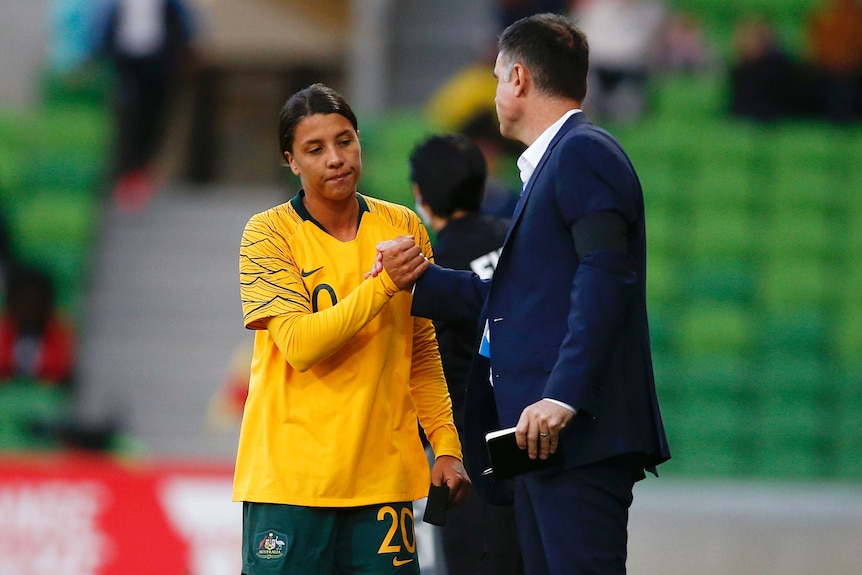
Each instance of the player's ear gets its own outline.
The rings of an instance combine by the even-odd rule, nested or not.
[[[289,151],[284,151],[284,156],[291,170],[295,175],[299,176],[300,174],[299,166],[297,164],[293,156]]]

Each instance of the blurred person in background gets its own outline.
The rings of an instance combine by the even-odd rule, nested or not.
[[[571,16],[586,35],[590,48],[589,93],[584,103],[584,108],[588,113],[606,121],[627,122],[640,119],[646,111],[648,103],[647,87],[660,43],[667,11],[663,3],[657,0],[577,0],[572,2]]]
[[[732,38],[732,61],[729,68],[730,110],[733,115],[753,120],[766,122],[784,118],[815,113],[814,98],[808,95],[810,83],[804,69],[783,45],[776,28],[770,20],[760,14],[751,14],[739,20],[735,26]]]
[[[125,212],[135,212],[146,209],[158,180],[154,170],[154,158],[160,146],[166,124],[171,96],[175,91],[177,82],[187,77],[193,63],[192,39],[193,35],[192,15],[183,0],[111,0],[103,11],[98,28],[101,52],[111,60],[115,68],[118,84],[115,96],[116,121],[117,125],[116,178],[113,195],[116,206]]]
[[[838,123],[845,123],[862,118],[862,7],[858,0],[821,0],[819,6],[809,15],[805,25],[808,43],[809,59],[815,70],[815,79],[824,115],[828,120]]]
[[[496,55],[496,36],[481,52],[475,61],[457,70],[440,86],[433,92],[425,106],[424,112],[441,132],[465,133],[468,124],[478,121],[485,122],[488,114],[492,117],[496,127],[496,114],[493,103],[496,86],[493,71]],[[529,15],[542,12],[563,13],[566,9],[568,0],[496,0],[494,7],[498,30],[502,30],[514,21]],[[493,166],[489,166],[491,175],[495,174]],[[483,139],[487,139],[483,123]]]
[[[205,416],[205,423],[207,428],[214,431],[233,429],[241,422],[242,414],[248,393],[251,360],[253,356],[253,342],[243,339],[235,348],[232,354],[225,377],[211,398]]]
[[[449,487],[448,504],[458,505],[469,495],[470,481],[461,461],[461,451],[432,322],[410,316],[410,285],[393,283],[388,276],[365,277],[375,258],[377,243],[394,235],[408,234],[424,247],[422,263],[432,256],[429,237],[419,218],[410,209],[358,193],[362,165],[357,118],[339,93],[318,83],[291,95],[279,115],[279,140],[283,157],[303,188],[287,202],[251,217],[242,235],[240,250],[240,291],[245,326],[255,331],[254,350],[236,460],[233,499],[243,502],[243,572],[247,575],[310,573],[419,574],[412,502],[427,496],[430,484]],[[436,457],[430,472],[417,421],[428,439]]]
[[[706,70],[712,64],[710,50],[704,30],[698,18],[692,13],[681,11],[674,11],[667,16],[661,31],[656,56],[655,64],[658,71],[669,73],[694,73]]]
[[[416,146],[409,157],[410,170],[417,212],[435,233],[434,249],[435,261],[440,265],[454,269],[471,270],[484,279],[492,276],[510,220],[479,213],[486,184],[487,169],[482,152],[476,144],[464,134],[433,135]],[[523,572],[512,506],[485,505],[479,495],[471,494],[465,505],[451,511],[442,534],[447,575],[516,575]],[[455,423],[460,435],[464,430],[464,402],[470,367],[476,344],[476,327],[474,322],[434,321],[445,376],[452,401]]]
[[[52,31],[52,36],[48,54],[48,61],[54,71],[64,74],[72,75],[84,68],[92,60],[97,27],[98,18],[110,0],[52,0],[49,11],[49,19]]]
[[[518,196],[517,189],[509,184],[503,174],[500,160],[506,156],[517,157],[522,148],[500,136],[493,101],[496,85],[493,75],[493,54],[459,70],[433,93],[426,105],[424,113],[441,132],[466,134],[481,150],[487,163],[489,179],[481,210],[485,213],[502,217],[511,217]]]
[[[41,384],[53,386],[68,386],[72,384],[75,364],[73,324],[56,309],[54,281],[47,273],[33,267],[17,267],[10,272],[7,284],[5,308],[0,319],[0,382],[14,380],[29,380]]]
[[[585,35],[568,19],[551,13],[521,19],[502,32],[495,71],[498,85],[495,101],[502,135],[529,146],[518,160],[525,186],[491,280],[421,261],[421,249],[406,235],[381,243],[372,273],[385,271],[398,283],[414,283],[412,313],[425,318],[471,321],[480,327],[467,390],[464,437],[466,460],[474,480],[489,501],[513,498],[524,568],[528,575],[621,574],[626,572],[628,516],[635,483],[670,457],[655,389],[647,317],[646,286],[646,238],[643,193],[635,170],[622,147],[609,133],[592,125],[580,108],[586,93],[589,49]],[[561,461],[541,471],[515,476],[513,494],[506,483],[482,472],[491,467],[483,435],[488,431],[515,426],[516,444],[535,460],[558,452]]]
[[[460,132],[467,123],[485,113],[495,114],[493,107],[493,98],[496,85],[493,76],[493,54],[490,53],[459,69],[431,94],[425,106],[424,113],[436,127],[445,132]]]

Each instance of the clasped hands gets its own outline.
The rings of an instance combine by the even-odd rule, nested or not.
[[[377,256],[371,270],[364,275],[365,278],[375,277],[384,269],[395,284],[400,290],[409,290],[422,273],[428,269],[430,263],[412,237],[401,235],[394,239],[381,242],[377,244]]]

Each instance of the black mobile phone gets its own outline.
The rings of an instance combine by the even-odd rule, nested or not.
[[[426,504],[423,521],[430,524],[438,526],[444,526],[446,521],[446,514],[448,503],[449,487],[445,484],[438,486],[432,484],[430,487]]]

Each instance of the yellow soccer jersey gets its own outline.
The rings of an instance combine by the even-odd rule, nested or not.
[[[303,207],[302,192],[290,201],[252,217],[243,232],[240,253],[240,288],[245,325],[256,333],[249,388],[241,428],[234,482],[234,500],[311,506],[344,507],[417,499],[426,496],[430,479],[427,461],[417,430],[417,415],[436,454],[461,457],[460,445],[452,419],[451,406],[431,321],[410,316],[411,295],[398,290],[385,271],[373,278],[362,278],[375,261],[377,242],[411,234],[428,258],[432,257],[428,234],[414,213],[405,207],[359,195],[360,223],[356,239],[344,243],[325,232]]]

